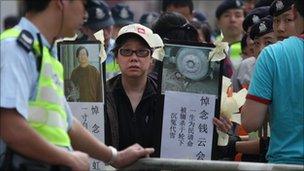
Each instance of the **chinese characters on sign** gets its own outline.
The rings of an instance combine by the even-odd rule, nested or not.
[[[99,102],[69,102],[70,107],[75,117],[79,120],[82,125],[86,128],[97,138],[101,141],[104,142],[104,108],[104,104]],[[91,159],[91,163],[90,170],[104,170],[103,167],[104,167],[104,163],[100,161],[95,159]]]
[[[162,134],[161,153],[161,157],[166,158],[186,159],[207,160],[211,160],[212,146],[213,142],[213,125],[212,120],[214,116],[215,112],[215,103],[216,97],[215,95],[199,94],[180,92],[166,91],[165,94],[164,110]]]

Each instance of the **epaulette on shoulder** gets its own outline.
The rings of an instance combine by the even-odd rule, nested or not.
[[[21,46],[25,51],[30,52],[32,50],[34,41],[34,38],[30,32],[26,30],[22,30],[19,35],[17,39],[17,44]]]

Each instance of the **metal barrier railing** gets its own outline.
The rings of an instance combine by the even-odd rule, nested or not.
[[[304,166],[300,165],[278,164],[259,163],[247,162],[220,161],[195,160],[173,159],[148,158],[146,158],[139,160],[132,165],[124,169],[125,170],[172,170],[176,171],[180,170],[185,171],[189,170],[190,171],[213,171],[211,170],[218,171],[274,171],[304,171]]]

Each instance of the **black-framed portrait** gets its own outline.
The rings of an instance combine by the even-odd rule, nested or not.
[[[63,64],[64,70],[64,88],[66,97],[68,102],[104,102],[104,69],[103,65],[100,60],[99,54],[101,45],[99,41],[90,41],[80,42],[68,41],[58,42],[58,47],[59,61]]]

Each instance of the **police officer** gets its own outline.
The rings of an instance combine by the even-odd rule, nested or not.
[[[63,68],[61,64],[57,59],[53,46],[52,46],[57,37],[69,37],[73,36],[83,23],[85,16],[85,0],[78,1],[58,0],[46,0],[42,1],[28,0],[24,2],[26,9],[26,17],[23,17],[17,26],[1,34],[1,73],[0,77],[1,87],[0,115],[1,147],[0,170],[28,169],[29,170],[33,169],[40,170],[50,165],[61,165],[69,167],[72,170],[89,170],[89,160],[88,155],[103,161],[116,167],[120,167],[128,165],[140,157],[148,155],[154,149],[144,149],[138,145],[132,146],[122,151],[118,152],[115,148],[106,146],[87,131],[73,116],[64,96],[63,83]]]
[[[278,40],[282,40],[294,35],[296,35],[296,31],[294,19],[295,17],[293,12],[292,11],[292,7],[294,3],[294,0],[277,0],[272,3],[270,7],[270,15],[272,15],[274,17],[273,22],[273,28]]]
[[[241,61],[241,49],[240,42],[242,38],[243,32],[242,25],[244,18],[244,11],[242,8],[242,1],[238,0],[225,0],[217,7],[216,12],[217,24],[222,33],[222,37],[216,39],[222,39],[222,41],[227,42],[229,43],[230,47],[230,53],[229,55],[233,65],[235,69],[238,68],[239,64]]]
[[[113,18],[115,22],[113,30],[112,38],[116,39],[118,33],[121,28],[127,25],[134,23],[134,14],[130,9],[128,5],[120,3],[117,4],[111,8],[111,13],[112,11]]]
[[[254,41],[250,38],[249,34],[253,25],[259,22],[260,22],[260,20],[268,15],[269,15],[269,7],[265,6],[267,7],[259,7],[254,9],[250,12],[248,14],[245,18],[242,25],[243,29],[246,33],[242,40],[241,45],[246,45],[245,51],[246,51],[247,58],[242,60],[240,64],[239,68],[236,69],[231,78],[233,90],[234,92],[238,92],[239,91],[243,88],[248,88],[250,82],[252,70],[256,61],[256,56],[254,52]]]
[[[269,12],[270,7],[268,6],[262,6],[264,7],[259,7],[254,9],[248,13],[243,22],[242,27],[243,25],[243,30],[248,34],[249,34],[251,26],[252,26],[257,23],[263,18],[271,14]]]
[[[163,0],[162,3],[162,11],[165,12],[177,12],[181,14],[189,21],[191,21],[193,18],[193,4],[192,0]]]
[[[148,13],[144,13],[141,17],[140,16],[139,23],[151,29],[153,24],[154,24],[155,20],[156,22],[159,16],[159,13],[155,12],[146,12]]]
[[[245,32],[246,32],[247,36],[246,41],[248,48],[252,51],[252,55],[249,57],[254,56],[254,43],[252,39],[251,40],[249,34],[252,26],[257,23],[263,18],[269,15],[269,6],[264,6],[266,7],[259,7],[252,10],[245,18],[242,25]]]
[[[82,36],[81,34],[78,39],[79,41],[84,40],[96,40],[95,36],[94,38],[94,33],[102,29],[103,29],[104,33],[104,41],[105,49],[107,54],[106,65],[106,79],[110,78],[120,73],[118,65],[115,63],[113,55],[111,51],[113,49],[114,45],[114,39],[112,39],[114,20],[108,4],[105,2],[101,0],[88,0],[87,4],[88,18],[81,29]]]
[[[261,19],[259,22],[252,26],[250,33],[249,32],[250,37],[254,42],[254,50],[255,56],[258,56],[262,49],[269,45],[274,43],[277,41],[276,37],[274,33],[273,26],[272,27],[273,18],[270,16],[269,16]]]

